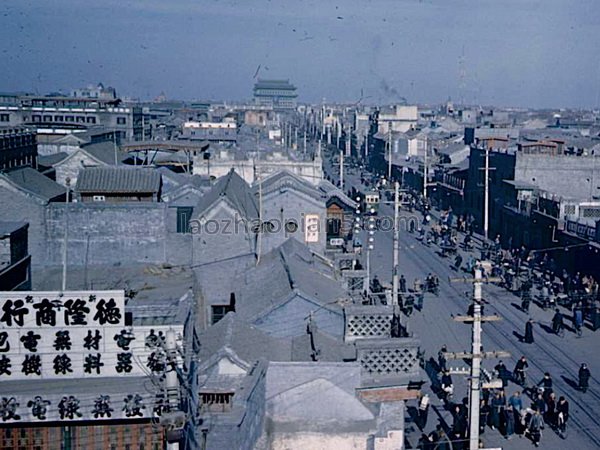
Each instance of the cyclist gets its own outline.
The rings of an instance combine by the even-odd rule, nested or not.
[[[522,356],[516,364],[513,372],[513,376],[515,380],[518,384],[525,385],[526,377],[525,373],[528,368],[528,363],[526,357]]]

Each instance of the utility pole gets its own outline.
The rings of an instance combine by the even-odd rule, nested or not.
[[[348,132],[346,136],[346,141],[345,145],[346,149],[346,156],[349,157],[351,156],[351,149],[352,133],[352,129],[353,128],[349,127]]]
[[[65,221],[64,240],[63,253],[62,284],[62,292],[66,292],[67,270],[68,241],[69,215],[69,204],[70,182],[71,181],[68,176],[65,180],[66,186],[65,215]]]
[[[479,265],[475,270],[475,277],[470,279],[464,278],[452,279],[449,281],[460,282],[468,282],[473,283],[473,293],[472,316],[460,316],[454,317],[454,320],[461,322],[472,322],[472,348],[471,353],[461,352],[445,353],[446,359],[472,359],[470,372],[469,419],[469,450],[475,450],[479,449],[479,429],[481,380],[481,359],[488,358],[509,357],[510,353],[503,351],[483,352],[481,341],[482,322],[486,321],[498,321],[502,319],[496,315],[483,317],[481,310],[483,301],[482,294],[482,285],[484,281],[482,274],[482,269]],[[484,282],[495,282],[500,281],[500,278],[486,278]]]
[[[398,305],[399,273],[399,235],[398,237],[399,229],[399,184],[397,180],[395,183],[394,210],[394,224],[393,247],[393,266],[392,289],[392,305],[394,306]]]
[[[340,168],[339,166],[340,176],[340,188],[343,192],[344,188],[344,153],[341,149],[339,155],[339,160]]]
[[[428,153],[429,141],[427,137],[424,155],[424,167],[423,188],[423,196],[426,200],[427,196],[428,174]]]
[[[257,249],[256,267],[260,262],[261,251],[262,241],[262,216],[263,218],[262,209],[262,178],[258,171],[259,194],[259,207],[258,216],[259,214],[258,223]]]
[[[365,134],[365,161],[367,164],[368,160],[368,130]]]
[[[388,122],[388,182],[391,182],[392,166],[392,121]]]
[[[483,217],[484,238],[487,240],[489,237],[489,174],[490,170],[495,170],[495,168],[489,168],[489,147],[486,147],[485,152],[485,159],[484,168],[479,170],[484,170],[484,219]]]
[[[303,146],[303,150],[304,156],[306,156],[307,146],[307,134],[305,129],[304,131]]]
[[[340,121],[336,122],[337,137],[336,146],[339,150],[340,146],[341,130],[341,128],[339,122]]]
[[[486,148],[485,157],[485,170],[484,193],[484,236],[486,240],[488,239],[489,227],[489,148]]]

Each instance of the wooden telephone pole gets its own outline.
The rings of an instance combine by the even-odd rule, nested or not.
[[[469,450],[475,450],[479,449],[479,435],[480,397],[481,385],[480,381],[481,375],[481,359],[488,358],[510,357],[509,353],[503,351],[483,352],[481,342],[482,322],[498,321],[502,318],[496,315],[490,316],[482,316],[481,312],[482,302],[482,284],[485,282],[495,282],[500,280],[495,278],[483,278],[481,267],[476,267],[474,278],[464,278],[450,279],[451,282],[463,282],[472,283],[474,288],[473,303],[473,315],[465,316],[455,316],[454,320],[467,323],[472,322],[472,348],[471,353],[465,352],[448,352],[444,354],[447,359],[472,359],[470,374],[469,417]]]

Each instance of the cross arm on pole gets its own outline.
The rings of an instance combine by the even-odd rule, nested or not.
[[[500,321],[503,319],[499,316],[497,315],[493,315],[491,316],[487,316],[479,317],[476,319],[472,316],[454,316],[453,319],[458,322],[472,322],[476,320],[482,322],[489,322]]]
[[[507,358],[511,356],[510,352],[502,351],[490,351],[488,352],[482,352],[475,354],[468,352],[445,352],[444,355],[447,359],[468,359],[481,358],[485,359],[500,358]]]
[[[481,279],[477,279],[472,277],[454,277],[456,278],[449,277],[448,279],[450,283],[471,283],[480,282],[484,283],[501,282],[502,280],[501,278],[497,277],[487,277],[483,276]]]

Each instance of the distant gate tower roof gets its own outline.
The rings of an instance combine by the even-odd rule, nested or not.
[[[276,110],[279,109],[296,109],[296,97],[297,99],[296,87],[289,82],[289,80],[272,80],[258,79],[254,86],[254,99],[256,104],[263,106],[269,106]]]

